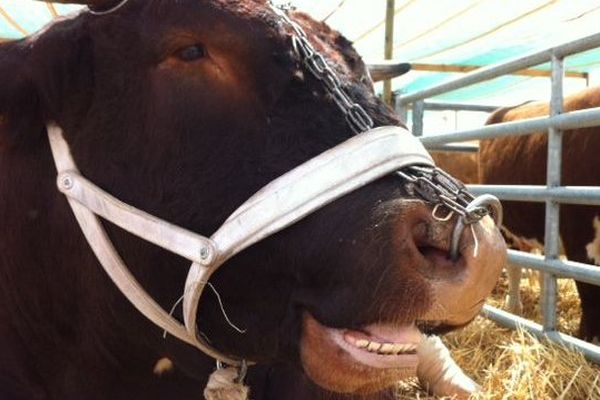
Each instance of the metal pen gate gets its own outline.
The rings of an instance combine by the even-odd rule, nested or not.
[[[546,202],[545,236],[545,256],[541,257],[526,253],[509,250],[509,259],[512,263],[543,272],[546,289],[542,300],[544,312],[542,325],[488,305],[484,306],[483,314],[498,323],[513,329],[519,326],[536,335],[575,348],[583,353],[589,359],[600,363],[600,347],[559,332],[556,323],[557,277],[569,278],[600,286],[600,267],[559,259],[559,215],[561,203],[600,206],[600,187],[561,187],[562,136],[565,129],[582,128],[600,125],[600,107],[562,114],[563,94],[564,60],[567,56],[600,47],[600,33],[570,42],[506,62],[479,69],[463,76],[423,90],[398,97],[397,108],[402,115],[411,103],[413,111],[413,133],[422,136],[424,108],[441,108],[445,105],[427,105],[425,99],[551,61],[551,89],[550,116],[488,126],[476,129],[422,137],[422,141],[429,149],[469,150],[467,146],[447,146],[448,143],[530,134],[546,131],[549,136],[548,143],[547,186],[468,185],[475,194],[491,193],[503,200],[534,202]],[[458,110],[466,106],[456,106]],[[482,111],[490,110],[483,107]]]

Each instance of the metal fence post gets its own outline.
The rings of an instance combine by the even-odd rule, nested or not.
[[[412,112],[412,131],[413,135],[418,137],[423,136],[423,122],[425,107],[425,103],[423,100],[419,100],[413,103]]]
[[[393,58],[394,40],[394,33],[395,11],[395,0],[387,0],[386,11],[385,36],[385,46],[384,50],[385,54],[384,56],[386,60],[390,60]],[[384,81],[383,96],[384,101],[388,104],[392,105],[392,79]]]
[[[545,259],[549,261],[558,259],[560,252],[560,235],[559,231],[560,221],[560,204],[548,198],[546,202],[545,243]],[[562,130],[555,128],[550,128],[548,134],[547,184],[548,189],[561,186],[562,142]],[[543,318],[543,327],[545,331],[556,331],[556,320],[557,285],[556,276],[550,273],[544,273],[544,290],[542,302]],[[550,116],[554,116],[562,113],[563,105],[563,93],[564,59],[552,54],[552,91],[550,107]]]
[[[408,122],[408,115],[407,104],[404,104],[400,101],[399,100],[403,92],[399,91],[395,91],[394,93],[393,91],[393,107],[395,111],[400,118],[400,120],[405,124],[409,123]]]

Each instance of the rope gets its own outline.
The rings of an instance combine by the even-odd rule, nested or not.
[[[220,295],[215,288],[209,281],[207,284],[212,290],[216,296],[219,303],[220,308],[224,317],[229,325],[240,334],[244,334],[248,331],[246,329],[242,329],[240,328],[231,321],[226,312]]]
[[[204,396],[206,400],[247,400],[249,395],[249,387],[244,385],[239,378],[239,369],[230,366],[229,368],[217,369],[211,375],[204,391]]]

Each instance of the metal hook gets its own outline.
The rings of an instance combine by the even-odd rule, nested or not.
[[[239,367],[234,367],[236,368],[238,372],[238,376],[237,377],[234,381],[234,383],[239,384],[243,383],[247,375],[248,369],[248,364],[246,360],[241,360],[240,365]],[[219,370],[226,369],[227,365],[221,361],[220,360],[216,360],[216,368]]]
[[[244,382],[247,375],[248,369],[248,364],[246,360],[242,360],[241,363],[240,367],[238,369],[238,378],[236,378],[235,383],[236,383],[240,384]]]

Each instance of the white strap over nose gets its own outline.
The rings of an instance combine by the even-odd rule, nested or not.
[[[198,331],[197,313],[202,293],[212,274],[230,258],[257,242],[278,232],[337,199],[380,178],[410,165],[434,166],[433,161],[418,139],[405,129],[398,127],[383,127],[358,135],[310,160],[268,184],[238,208],[212,236],[208,238],[167,222],[122,202],[104,191],[83,177],[78,170],[60,127],[53,124],[47,127],[52,152],[58,173],[58,188],[65,194],[87,240],[104,269],[121,291],[137,309],[155,324],[179,339],[196,347],[213,358],[232,365],[238,365],[240,361],[211,347]],[[150,297],[129,271],[109,239],[98,217],[102,217],[134,235],[192,261],[185,284],[183,305],[184,309],[184,325],[172,317]]]

